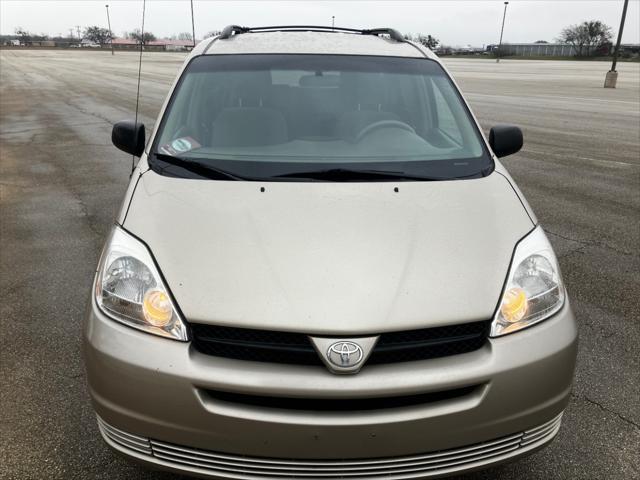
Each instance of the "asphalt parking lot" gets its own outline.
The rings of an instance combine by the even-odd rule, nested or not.
[[[113,122],[133,116],[138,54],[74,51],[1,50],[0,55],[0,282],[2,297],[0,304],[0,479],[173,479],[179,477],[138,467],[111,453],[100,439],[86,389],[80,349],[81,322],[100,248],[127,186],[131,158],[115,149],[109,140]],[[521,125],[525,136],[525,149],[504,161],[537,214],[556,249],[582,334],[575,385],[560,434],[550,447],[518,462],[469,475],[464,479],[640,479],[640,193],[640,64],[621,63],[617,90],[601,88],[609,65],[603,62],[584,62],[447,59],[447,63],[485,129],[500,122]],[[141,91],[141,118],[151,127],[184,55],[164,53],[145,54]]]

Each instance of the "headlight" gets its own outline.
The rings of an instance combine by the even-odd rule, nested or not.
[[[565,297],[565,290],[563,285],[557,260],[552,248],[542,228],[538,226],[517,245],[501,301],[492,323],[491,336],[495,337],[510,333],[532,325],[545,319],[552,315],[562,307]]]
[[[187,335],[185,326],[146,246],[116,225],[109,238],[98,267],[95,291],[96,302],[102,311],[117,321],[146,332],[178,340],[187,341]]]

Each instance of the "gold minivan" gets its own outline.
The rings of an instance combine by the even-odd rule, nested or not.
[[[406,40],[394,29],[361,30],[304,26],[252,28],[229,26],[218,36],[201,42],[186,59],[148,141],[142,124],[126,121],[114,125],[112,139],[117,147],[140,158],[98,265],[84,330],[84,353],[90,391],[101,434],[110,448],[149,465],[196,476],[239,479],[314,478],[431,478],[478,469],[526,455],[548,444],[557,433],[570,396],[577,349],[577,330],[554,252],[533,212],[498,158],[517,152],[524,142],[520,128],[505,125],[493,127],[487,140],[453,80],[432,51]]]

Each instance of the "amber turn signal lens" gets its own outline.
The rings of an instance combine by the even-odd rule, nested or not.
[[[504,293],[501,309],[502,318],[508,322],[513,323],[522,320],[526,314],[528,309],[528,302],[526,294],[522,288],[515,287],[508,290]]]
[[[172,317],[172,307],[168,295],[163,291],[155,289],[151,289],[145,293],[143,303],[143,313],[146,320],[152,325],[156,327],[164,327],[169,323]]]

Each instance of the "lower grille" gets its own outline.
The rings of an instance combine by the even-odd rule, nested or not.
[[[388,458],[345,460],[306,460],[265,458],[214,452],[148,439],[127,433],[106,424],[102,419],[98,418],[100,430],[106,441],[116,449],[153,463],[180,470],[203,475],[241,476],[247,478],[271,478],[280,477],[319,478],[340,477],[363,478],[436,476],[482,466],[508,458],[519,450],[528,451],[549,441],[555,436],[560,428],[562,413],[548,422],[535,428],[491,441],[458,448],[416,455]]]
[[[151,456],[152,452],[150,441],[146,438],[134,435],[123,431],[111,426],[98,417],[98,423],[101,433],[116,443],[128,449]]]
[[[297,333],[227,327],[201,324],[191,324],[194,349],[202,353],[209,355],[249,361],[322,366],[322,362],[306,334]],[[366,364],[388,364],[429,359],[466,353],[477,350],[486,343],[491,322],[474,322],[470,323],[407,331],[382,333]]]
[[[382,410],[428,404],[445,400],[453,400],[470,395],[479,390],[480,386],[476,385],[460,388],[419,394],[389,397],[357,398],[317,398],[262,396],[210,390],[202,390],[211,399],[237,404],[288,410],[325,411],[339,411],[354,412],[374,410]]]

